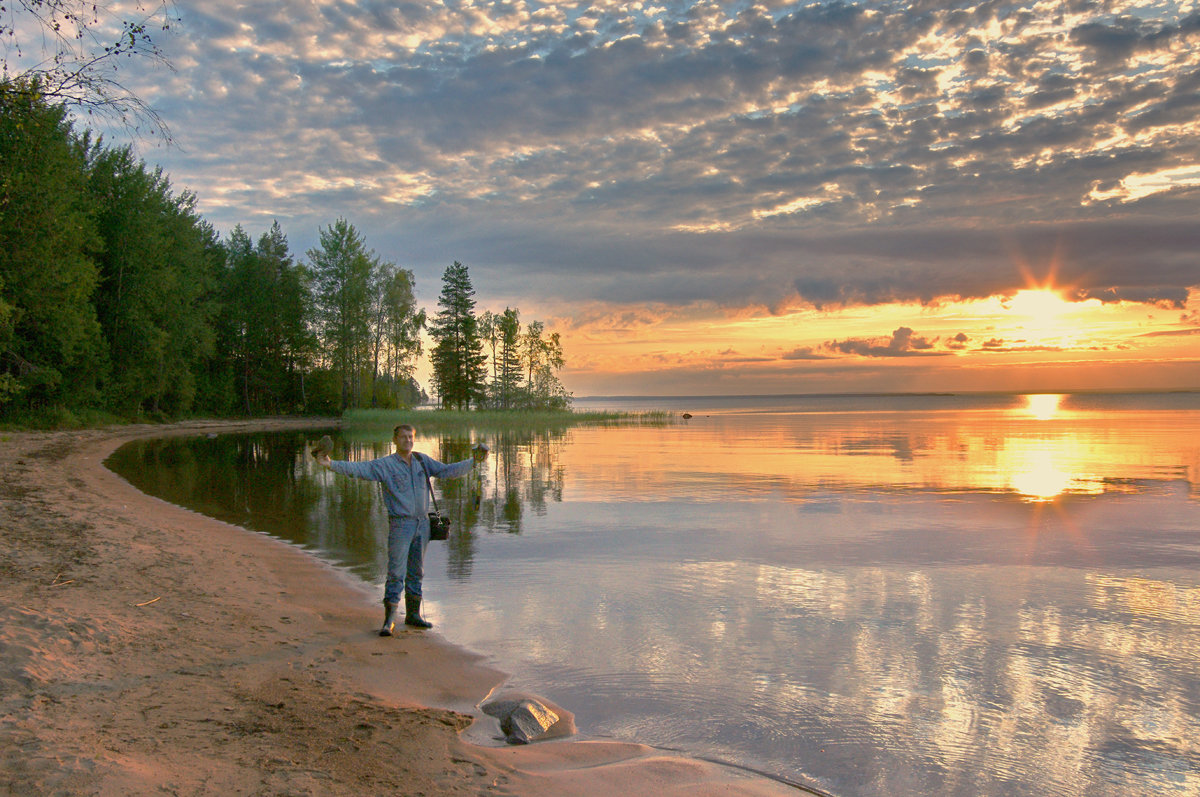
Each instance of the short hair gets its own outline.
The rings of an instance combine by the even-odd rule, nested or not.
[[[415,427],[410,424],[406,423],[402,423],[394,427],[393,433],[393,437],[396,437],[402,431],[407,431],[415,433]]]

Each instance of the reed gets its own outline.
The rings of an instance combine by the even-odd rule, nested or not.
[[[469,429],[495,431],[561,429],[576,427],[629,426],[666,426],[679,422],[679,415],[665,411],[624,412],[604,411],[541,410],[449,410],[441,409],[393,410],[356,409],[345,411],[342,419],[346,428],[351,430],[390,429],[399,423],[409,423],[423,432]]]

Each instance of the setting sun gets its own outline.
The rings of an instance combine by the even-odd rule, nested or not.
[[[1045,288],[1019,290],[1008,303],[1013,312],[1031,319],[1038,323],[1050,324],[1055,322],[1071,309],[1071,304],[1063,299],[1059,293],[1051,289]]]
[[[1073,344],[1078,328],[1067,318],[1078,306],[1064,300],[1057,291],[1047,288],[1019,290],[1013,297],[1003,303],[1014,317],[1013,321],[1022,334],[1027,344],[1038,346],[1061,346]]]
[[[1044,286],[984,297],[932,303],[894,302],[872,306],[796,307],[774,312],[733,311],[726,308],[674,308],[646,305],[635,313],[604,305],[591,306],[586,313],[559,313],[555,320],[572,344],[571,374],[578,392],[624,394],[632,379],[663,394],[682,392],[795,392],[969,390],[1015,390],[1049,394],[1074,389],[1118,389],[1132,384],[1176,389],[1192,387],[1200,334],[1191,334],[1194,319],[1200,319],[1200,297],[1179,308],[1095,299],[1067,301],[1070,291]],[[1054,411],[1044,404],[1029,408],[1036,414]]]

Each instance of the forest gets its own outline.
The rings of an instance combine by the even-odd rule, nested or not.
[[[339,413],[348,409],[410,407],[430,398],[414,378],[421,356],[429,356],[432,376],[428,389],[442,408],[565,409],[572,399],[557,377],[564,361],[560,338],[539,321],[521,322],[519,309],[478,313],[468,268],[457,261],[445,269],[436,312],[416,307],[413,272],[377,256],[349,220],[339,218],[320,230],[319,244],[297,259],[279,223],[256,235],[238,226],[223,237],[197,211],[196,195],[174,189],[167,175],[136,157],[130,147],[109,147],[89,129],[78,129],[65,104],[41,89],[37,80],[0,80],[0,422],[22,425],[74,425],[108,419],[166,420],[185,417]]]

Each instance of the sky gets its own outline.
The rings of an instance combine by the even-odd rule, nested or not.
[[[343,0],[174,0],[172,31],[157,38],[174,69],[129,60],[121,79],[160,112],[176,143],[139,142],[139,154],[198,198],[198,211],[224,234],[240,223],[255,238],[278,219],[299,261],[338,217],[351,221],[381,258],[414,271],[419,301],[434,311],[443,269],[457,260],[469,266],[480,311],[515,307],[562,335],[567,363],[561,378],[574,395],[638,395],[1200,388],[1200,2],[612,2],[576,3]]]

